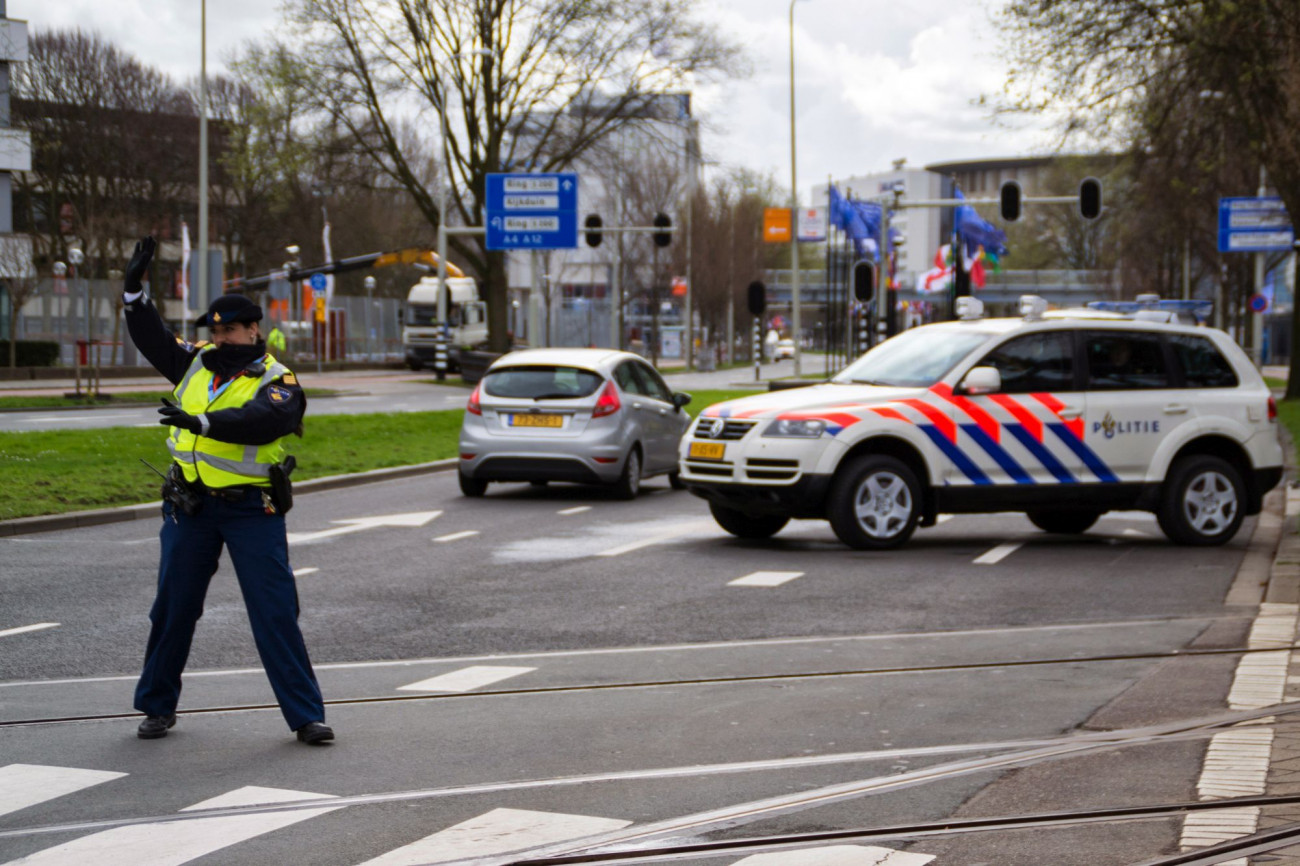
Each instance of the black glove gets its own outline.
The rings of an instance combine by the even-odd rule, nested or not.
[[[169,403],[164,399],[164,406],[158,410],[163,417],[159,419],[160,424],[178,427],[198,435],[201,429],[201,423],[197,417],[186,412],[179,407]]]
[[[133,255],[125,270],[124,293],[131,294],[138,292],[143,289],[142,281],[148,270],[149,265],[156,248],[156,242],[151,236],[147,236],[136,244]]]

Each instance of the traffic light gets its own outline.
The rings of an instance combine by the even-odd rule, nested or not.
[[[860,302],[868,302],[872,300],[875,292],[876,270],[874,263],[863,258],[854,264],[852,282],[855,299]]]
[[[748,286],[747,295],[747,303],[750,314],[754,316],[761,316],[764,312],[766,304],[766,292],[764,283],[760,281],[754,281]]]
[[[1021,215],[1022,189],[1019,183],[1014,180],[1006,180],[1000,187],[1000,214],[1003,221],[1013,222],[1018,221]]]
[[[1102,194],[1101,183],[1097,178],[1085,178],[1080,184],[1079,191],[1079,211],[1084,219],[1093,220],[1100,216],[1102,208]]]
[[[590,247],[595,247],[599,246],[602,240],[602,234],[601,230],[603,223],[602,218],[597,214],[589,214],[585,219],[584,225],[586,230],[585,235],[586,244]]]
[[[653,232],[653,239],[656,246],[661,247],[666,247],[670,245],[672,238],[672,232],[663,230],[671,228],[672,222],[669,216],[663,213],[657,213],[653,220],[654,228],[662,230]]]

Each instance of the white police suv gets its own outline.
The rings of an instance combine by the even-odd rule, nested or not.
[[[1108,509],[1153,511],[1168,538],[1189,546],[1227,543],[1283,474],[1274,400],[1246,354],[1222,331],[1171,322],[1167,314],[1046,313],[1042,298],[1021,299],[1023,318],[985,319],[977,299],[960,298],[959,320],[911,329],[875,347],[827,383],[744,398],[707,407],[679,444],[681,479],[693,493],[707,500],[718,525],[740,538],[770,538],[792,518],[827,518],[840,541],[860,550],[901,546],[918,526],[931,526],[939,513],[1023,511],[1038,528],[1055,533],[1083,533]]]

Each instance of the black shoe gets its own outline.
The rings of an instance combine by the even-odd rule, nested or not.
[[[308,744],[320,744],[334,739],[334,731],[321,721],[312,721],[296,730],[298,740]]]
[[[175,714],[164,716],[148,716],[138,725],[137,736],[142,739],[155,739],[167,736],[169,729],[174,726],[176,719]]]

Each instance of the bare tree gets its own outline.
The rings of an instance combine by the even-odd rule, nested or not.
[[[423,179],[398,134],[399,119],[418,116],[430,135],[443,128],[442,163],[451,167],[452,177],[438,179],[452,190],[451,210],[457,223],[475,225],[485,204],[485,175],[504,170],[550,171],[566,168],[651,96],[688,79],[736,69],[740,52],[692,17],[692,0],[665,0],[658,2],[563,0],[290,0],[287,7],[294,23],[308,29],[312,51],[302,58],[318,87],[323,106],[349,131],[358,147],[409,194],[431,226],[438,226],[438,190]],[[504,258],[476,241],[454,237],[453,248],[486,285],[492,349],[506,349],[508,318]]]
[[[103,276],[126,258],[125,239],[137,237],[165,222],[169,204],[182,194],[193,164],[189,143],[197,144],[193,102],[165,76],[117,49],[98,35],[77,29],[34,33],[30,39],[29,60],[14,69],[14,124],[30,130],[33,147],[33,171],[18,174],[15,183],[15,218],[19,226],[32,232],[38,265],[66,257],[67,248],[78,244],[85,252],[88,275]]]
[[[1184,151],[1159,153],[1169,166],[1184,166],[1192,146],[1208,147],[1193,118],[1203,113],[1233,131],[1235,140],[1245,143],[1255,165],[1263,164],[1294,220],[1300,220],[1300,110],[1300,5],[1291,0],[1257,0],[1245,3],[1234,0],[1013,0],[1002,12],[1008,57],[1014,62],[1003,107],[1018,111],[1060,111],[1063,133],[1086,132],[1097,138],[1145,149],[1151,142],[1180,143]],[[1292,351],[1287,398],[1300,397],[1300,351]],[[1300,347],[1300,316],[1293,316],[1292,345]],[[1219,105],[1207,105],[1205,96]]]
[[[39,288],[38,275],[32,263],[32,240],[24,235],[0,235],[0,279],[6,288],[10,308],[9,313],[10,331],[8,343],[8,367],[17,367],[17,347],[20,331],[19,323],[22,309],[29,299],[35,296]]]

